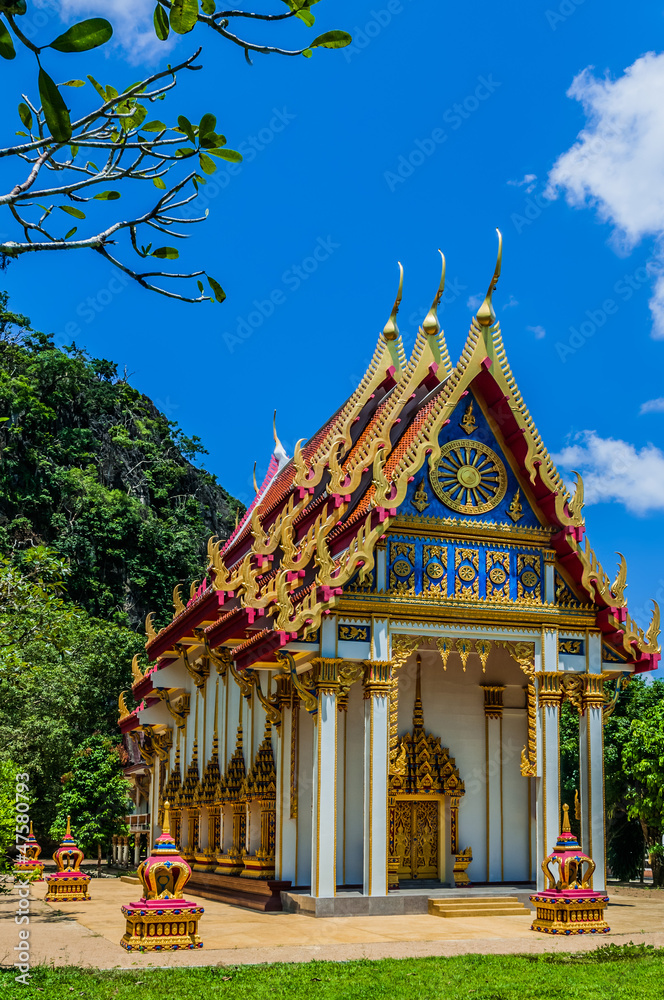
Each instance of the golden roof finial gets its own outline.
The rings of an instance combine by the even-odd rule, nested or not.
[[[131,668],[132,672],[132,675],[134,679],[134,683],[140,682],[143,678],[143,674],[140,669],[138,661],[138,654],[135,654],[132,660]]]
[[[569,808],[568,804],[563,804],[563,810],[562,831],[563,833],[567,832],[571,832],[571,829],[569,815]]]
[[[439,248],[439,250],[442,260],[441,276],[438,290],[429,311],[422,324],[422,328],[425,334],[429,336],[436,336],[440,330],[440,324],[437,314],[437,309],[444,293],[446,266],[445,256]]]
[[[257,464],[258,463],[254,462],[253,473],[253,484],[256,495],[259,491],[256,478],[256,468]]]
[[[492,295],[497,285],[501,273],[502,255],[502,235],[500,230],[496,229],[498,236],[498,251],[496,264],[493,276],[484,300],[477,313],[476,317],[479,324],[487,327],[493,325],[496,320],[496,315],[493,306],[492,299]]]
[[[162,834],[170,834],[170,804],[167,800],[164,804],[164,817],[162,827]]]
[[[67,825],[66,827],[65,838],[72,838],[71,829],[70,815],[68,815],[67,818]]]
[[[396,321],[396,319],[402,297],[403,285],[403,268],[400,262],[398,262],[400,273],[399,285],[396,298],[389,318],[383,329],[383,336],[386,341],[392,341],[397,339],[399,335],[399,330]]]
[[[235,528],[237,531],[237,529],[239,525],[239,507],[236,507],[235,518]]]
[[[33,828],[33,823],[31,819],[30,824],[29,835],[30,837],[34,837]]]
[[[276,425],[276,417],[277,411],[275,408],[273,415],[273,434],[275,445],[278,447],[283,447],[281,443],[277,434]]]

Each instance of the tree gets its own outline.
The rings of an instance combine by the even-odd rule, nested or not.
[[[50,833],[55,839],[61,839],[66,829],[67,816],[71,816],[72,830],[79,846],[88,854],[96,848],[99,871],[101,866],[102,847],[108,844],[114,834],[126,832],[125,815],[130,811],[129,784],[123,773],[119,746],[103,735],[97,734],[88,738],[75,750],[70,763],[70,770],[62,776],[63,789],[58,804],[57,814]]]
[[[95,619],[62,596],[68,565],[47,549],[37,547],[29,551],[25,571],[8,559],[0,560],[0,705],[0,762],[16,762],[21,772],[28,773],[31,796],[31,814],[38,837],[45,835],[53,823],[62,775],[68,770],[76,748],[97,729],[107,736],[117,730],[117,691],[131,686],[131,659],[144,645],[139,636],[125,628]]]
[[[44,543],[68,561],[67,595],[92,614],[137,628],[151,609],[160,616],[170,611],[173,585],[201,578],[206,564],[206,543],[210,535],[226,536],[232,530],[238,505],[209,473],[192,465],[204,451],[198,439],[188,438],[105,359],[92,358],[75,345],[59,351],[47,336],[31,330],[27,319],[9,312],[7,296],[0,293],[0,532],[0,554],[22,561],[24,552]]]
[[[639,721],[646,721],[648,727],[652,725],[651,711],[664,699],[664,681],[647,679],[635,675],[620,694],[613,712],[604,726],[605,791],[607,815],[607,858],[612,871],[617,878],[630,880],[643,873],[644,850],[647,842],[645,838],[648,816],[639,810],[647,804],[639,792],[640,781],[639,772],[642,768],[638,756],[644,748],[638,745],[632,726]],[[644,732],[639,737],[644,740]]]
[[[4,873],[13,867],[8,857],[8,851],[18,840],[16,827],[17,823],[16,797],[17,785],[16,777],[18,769],[12,760],[0,760],[0,873]],[[8,891],[4,883],[0,880],[0,893]]]
[[[16,183],[0,197],[0,207],[6,208],[5,224],[13,225],[15,237],[0,243],[0,258],[4,263],[28,253],[91,249],[145,288],[186,302],[223,301],[226,296],[219,282],[202,269],[184,273],[155,269],[152,261],[175,261],[180,254],[173,245],[154,246],[161,233],[176,240],[187,238],[180,228],[205,220],[182,210],[195,200],[207,176],[216,170],[215,158],[239,163],[241,154],[227,147],[225,135],[218,133],[215,114],[205,113],[197,125],[181,114],[169,124],[150,118],[147,110],[177,85],[178,73],[196,71],[200,48],[185,60],[119,90],[111,84],[102,85],[91,75],[57,84],[43,65],[48,49],[69,55],[94,50],[111,39],[113,28],[104,17],[78,22],[49,43],[36,44],[21,30],[21,18],[27,13],[27,0],[0,0],[0,54],[6,61],[15,58],[17,44],[37,58],[39,99],[26,97],[18,105],[18,115],[24,128],[16,133],[26,141],[0,149],[0,158],[10,158],[16,167]],[[311,56],[314,48],[340,48],[351,42],[351,36],[339,30],[326,31],[300,49],[286,49],[249,40],[228,29],[233,20],[265,23],[297,18],[310,28],[316,19],[309,8],[319,0],[286,0],[287,12],[266,15],[237,10],[217,11],[213,0],[193,0],[158,0],[154,15],[155,35],[165,41],[171,31],[186,35],[198,25],[244,50],[248,62],[250,52]],[[102,226],[91,224],[88,234],[79,234],[79,226],[96,203],[116,202],[132,180],[160,194],[149,197],[145,209]],[[197,291],[180,292],[164,286],[168,280],[196,279]],[[147,263],[144,269],[125,260],[129,250]],[[63,87],[74,88],[74,96],[65,98]],[[73,117],[67,101],[77,105]],[[26,164],[19,178],[19,160]],[[51,174],[53,180],[42,182],[42,176]],[[78,88],[86,88],[78,98]]]
[[[638,718],[632,720],[626,742],[623,749],[623,759],[630,787],[627,796],[628,816],[639,821],[650,857],[654,886],[664,886],[664,849],[662,842],[664,831],[664,701],[660,700],[641,712]]]

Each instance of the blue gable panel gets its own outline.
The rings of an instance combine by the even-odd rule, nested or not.
[[[399,514],[421,518],[462,518],[484,523],[504,523],[512,526],[515,522],[508,512],[517,491],[523,514],[516,523],[521,527],[541,527],[540,522],[524,496],[505,456],[473,395],[469,393],[459,403],[451,415],[450,421],[442,430],[439,437],[441,445],[457,441],[486,446],[497,455],[504,467],[507,481],[504,495],[497,505],[485,513],[461,513],[449,506],[437,496],[429,476],[428,458],[409,485],[406,496],[399,509]],[[460,426],[472,398],[473,403],[472,416],[475,425]]]

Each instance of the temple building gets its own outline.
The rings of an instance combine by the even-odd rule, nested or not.
[[[278,440],[264,481],[230,539],[209,541],[209,568],[185,601],[175,587],[173,619],[157,631],[148,617],[145,672],[134,662],[133,710],[120,698],[120,728],[141,754],[132,766],[137,804],[133,828],[159,836],[165,801],[170,803],[171,829],[181,854],[195,870],[189,890],[264,909],[286,907],[333,913],[341,892],[384,899],[366,912],[386,912],[398,886],[545,885],[540,863],[556,845],[561,815],[559,721],[565,699],[579,713],[579,814],[582,851],[596,862],[592,889],[606,889],[603,724],[631,674],[657,669],[659,608],[645,633],[629,616],[625,602],[626,566],[622,557],[614,580],[602,568],[585,535],[582,479],[568,492],[534,424],[510,368],[492,301],[500,270],[500,244],[496,269],[457,364],[453,366],[437,316],[445,275],[407,359],[396,322],[402,284],[367,371],[348,401],[289,459]]]

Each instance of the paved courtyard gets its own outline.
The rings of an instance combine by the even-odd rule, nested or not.
[[[664,947],[664,890],[629,888],[610,889],[611,903],[607,911],[611,934],[560,939],[530,932],[531,918],[524,916],[445,919],[430,915],[314,918],[305,915],[279,913],[263,914],[185,894],[206,908],[199,928],[205,947],[195,952],[128,954],[118,944],[125,927],[120,906],[139,897],[139,887],[114,879],[93,880],[90,889],[94,899],[64,908],[44,903],[45,883],[33,885],[31,902],[30,943],[32,963],[105,968],[120,968],[306,961],[316,959],[340,961],[361,958],[410,957],[472,953],[512,953],[583,950],[608,943],[644,942]],[[12,918],[16,910],[17,897],[15,888],[10,896],[0,896],[0,964],[12,964],[18,929]]]

